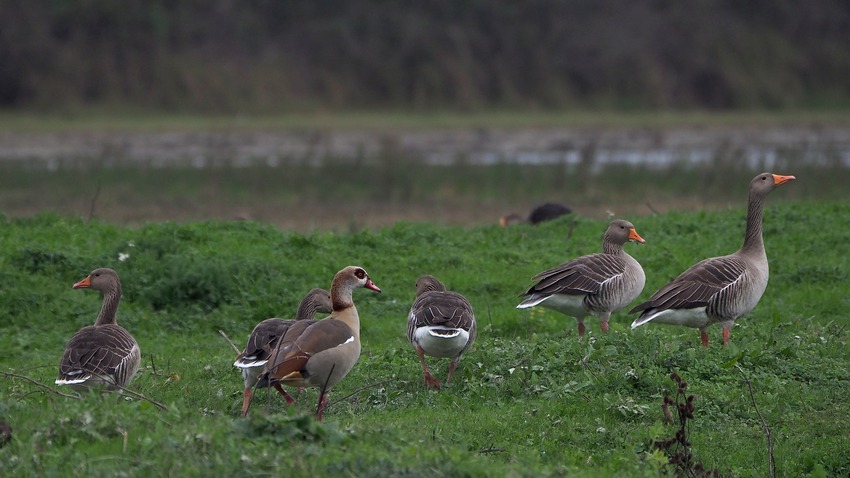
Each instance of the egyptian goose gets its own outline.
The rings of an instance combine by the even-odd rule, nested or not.
[[[603,332],[608,332],[608,322],[611,314],[625,307],[639,295],[645,285],[645,274],[640,264],[623,250],[623,245],[630,241],[645,243],[630,222],[623,220],[614,220],[609,225],[603,237],[603,252],[580,257],[538,274],[531,279],[538,282],[519,296],[530,296],[519,304],[516,308],[527,308],[539,305],[576,318],[579,337],[585,334],[584,318],[590,314],[601,318],[601,328]]]
[[[723,344],[727,345],[734,321],[752,311],[760,299],[768,284],[769,268],[762,235],[763,203],[767,194],[782,184],[794,180],[795,176],[784,176],[768,173],[761,173],[750,182],[746,230],[743,246],[736,252],[730,255],[706,259],[689,268],[672,281],[653,294],[649,300],[633,308],[629,313],[642,312],[632,324],[633,329],[650,322],[687,326],[699,329],[703,346],[708,347],[709,339],[705,328],[715,323],[722,323]]]
[[[514,213],[503,216],[499,219],[499,224],[503,227],[513,224],[525,222],[534,225],[547,221],[552,220],[572,212],[570,208],[556,203],[545,203],[534,208],[525,219],[519,215]]]
[[[407,336],[415,348],[423,371],[425,385],[434,389],[440,389],[440,381],[432,375],[427,366],[424,355],[442,358],[451,358],[446,383],[450,382],[456,367],[462,355],[474,342],[476,335],[476,322],[472,307],[466,298],[455,292],[447,291],[445,285],[431,275],[424,275],[416,281],[416,298],[409,312],[407,328]]]
[[[311,321],[317,312],[330,313],[332,309],[330,295],[325,289],[314,288],[302,299],[297,310],[294,320],[275,318],[266,319],[255,326],[243,351],[237,356],[234,366],[241,369],[245,385],[243,396],[242,416],[246,416],[252,395],[252,389],[256,384],[263,369],[279,340],[287,331],[290,327],[298,321]],[[293,403],[294,399],[278,384],[273,385],[282,395],[288,403]]]
[[[89,288],[103,292],[103,303],[94,325],[82,328],[69,340],[59,366],[59,376],[54,382],[59,385],[68,385],[77,390],[103,388],[107,390],[122,389],[128,384],[140,366],[140,349],[135,339],[123,328],[116,323],[116,313],[122,294],[121,284],[118,275],[113,269],[99,268],[91,272],[87,277],[73,285],[74,289]]]
[[[320,389],[316,418],[321,422],[327,403],[327,392],[348,374],[359,359],[361,347],[359,315],[353,301],[353,289],[364,287],[377,292],[381,291],[371,280],[368,274],[362,267],[349,266],[336,273],[331,286],[331,297],[333,312],[326,318],[308,325],[289,345],[282,344],[286,337],[282,339],[260,378],[258,386],[279,383],[292,386],[307,387],[315,387]],[[292,326],[286,335],[292,332]]]

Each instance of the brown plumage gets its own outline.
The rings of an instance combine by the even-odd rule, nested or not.
[[[117,274],[113,269],[100,268],[93,271],[84,279],[74,284],[73,289],[89,288],[103,292],[103,304],[94,325],[81,328],[69,341],[59,366],[59,375],[55,383],[61,385],[68,385],[77,390],[93,388],[118,389],[126,387],[140,366],[140,349],[135,339],[123,328],[116,323],[116,314],[121,296],[121,284]]]
[[[302,299],[297,310],[294,320],[275,318],[266,319],[255,326],[243,351],[237,356],[234,366],[242,370],[244,382],[242,416],[246,416],[252,394],[252,389],[257,383],[260,375],[279,341],[293,325],[299,321],[312,323],[313,318],[317,312],[330,313],[332,309],[330,294],[324,289],[314,288]],[[275,387],[289,403],[293,403],[294,399],[276,383]]]
[[[327,394],[330,389],[346,376],[356,363],[360,354],[360,326],[359,315],[353,301],[353,289],[364,287],[380,293],[362,266],[349,266],[336,273],[331,288],[331,299],[334,310],[329,317],[307,325],[299,335],[294,336],[294,325],[286,333],[271,356],[261,377],[258,385],[281,383],[286,385],[319,388],[320,392],[316,415],[318,420],[322,419],[324,409],[327,405]]]
[[[645,275],[639,263],[623,250],[623,245],[630,241],[645,243],[631,223],[624,220],[614,220],[609,224],[603,239],[603,252],[580,257],[538,274],[531,279],[538,282],[519,296],[529,296],[516,308],[527,308],[539,305],[577,318],[579,337],[585,334],[584,318],[590,314],[600,317],[602,331],[607,332],[609,319],[611,314],[625,307],[639,295],[645,285]]]
[[[416,298],[409,312],[407,328],[407,336],[415,348],[422,367],[426,386],[440,390],[440,381],[432,375],[427,366],[424,355],[452,359],[449,366],[446,383],[450,382],[458,362],[463,354],[473,343],[476,337],[476,322],[472,307],[466,298],[456,292],[448,291],[440,281],[431,275],[423,275],[416,282]]]
[[[633,329],[650,322],[687,326],[699,329],[703,346],[707,347],[710,341],[705,328],[715,323],[722,323],[723,345],[727,344],[730,338],[730,331],[736,320],[752,311],[765,291],[768,282],[769,270],[762,234],[763,208],[765,196],[779,186],[796,178],[792,176],[784,176],[763,172],[752,179],[749,187],[747,221],[744,243],[738,251],[730,255],[705,259],[685,271],[672,281],[653,294],[649,300],[633,308],[630,313],[642,312],[632,325]]]

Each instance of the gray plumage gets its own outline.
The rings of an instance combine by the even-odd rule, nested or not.
[[[450,291],[434,276],[424,275],[416,282],[416,298],[409,312],[407,326],[407,337],[416,350],[421,364],[426,385],[436,389],[440,389],[440,382],[428,369],[424,356],[451,358],[446,383],[450,382],[457,364],[461,357],[472,345],[477,335],[476,322],[472,306],[467,299],[458,293]]]
[[[585,334],[584,318],[589,315],[599,316],[603,332],[607,332],[609,319],[611,314],[624,308],[639,295],[645,285],[645,274],[639,263],[623,250],[623,245],[631,240],[640,243],[645,242],[636,231],[633,224],[624,220],[614,220],[609,225],[603,237],[603,252],[579,257],[536,275],[531,280],[537,282],[519,296],[528,296],[516,308],[527,308],[537,306],[546,307],[576,318],[580,337]]]
[[[129,383],[139,368],[141,355],[139,346],[130,333],[116,323],[116,313],[121,297],[121,284],[117,274],[113,269],[100,268],[91,272],[85,279],[74,284],[74,288],[89,288],[103,292],[103,305],[94,325],[82,328],[69,340],[59,366],[59,375],[55,382],[60,385],[68,385],[77,390],[96,388],[103,388],[109,390],[123,388]]]
[[[744,243],[738,251],[730,255],[706,259],[689,268],[672,281],[653,294],[649,300],[633,308],[630,313],[642,312],[632,325],[633,329],[650,322],[687,326],[700,329],[702,344],[707,347],[709,340],[705,328],[716,323],[723,323],[723,345],[728,343],[734,321],[752,311],[765,291],[769,276],[769,268],[762,235],[763,209],[765,196],[778,186],[796,178],[792,176],[782,176],[763,172],[751,181],[749,190],[747,220]]]

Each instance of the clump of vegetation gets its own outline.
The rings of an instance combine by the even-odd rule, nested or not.
[[[265,415],[261,413],[255,413],[246,419],[236,422],[235,428],[247,438],[253,440],[267,439],[277,444],[286,444],[296,441],[338,443],[347,436],[332,423],[327,423],[316,421],[310,413],[282,414],[275,414]]]
[[[670,378],[677,384],[675,398],[671,398],[669,394],[665,393],[661,407],[668,423],[674,423],[678,421],[679,426],[674,436],[670,438],[656,441],[654,445],[657,449],[664,451],[669,458],[669,463],[675,467],[677,475],[687,477],[721,477],[720,473],[712,469],[706,469],[700,462],[696,461],[691,450],[691,443],[688,438],[688,420],[694,419],[695,401],[695,395],[686,395],[688,383],[675,372],[671,372]],[[675,420],[670,409],[672,405],[678,414]]]

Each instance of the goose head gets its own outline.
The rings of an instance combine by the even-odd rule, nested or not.
[[[618,245],[622,245],[630,241],[643,244],[645,241],[637,232],[634,225],[629,221],[617,219],[611,222],[605,234],[606,241]]]
[[[751,194],[755,194],[759,196],[764,196],[781,185],[796,179],[795,176],[787,176],[764,172],[758,175],[751,181],[750,190]]]
[[[89,288],[103,292],[107,292],[112,291],[120,287],[120,281],[117,274],[114,270],[107,268],[99,268],[92,271],[87,277],[73,285],[73,289]]]
[[[445,291],[447,290],[444,284],[439,281],[438,279],[431,275],[422,275],[417,281],[415,287],[416,293],[416,297],[420,296],[426,292],[433,291]]]

